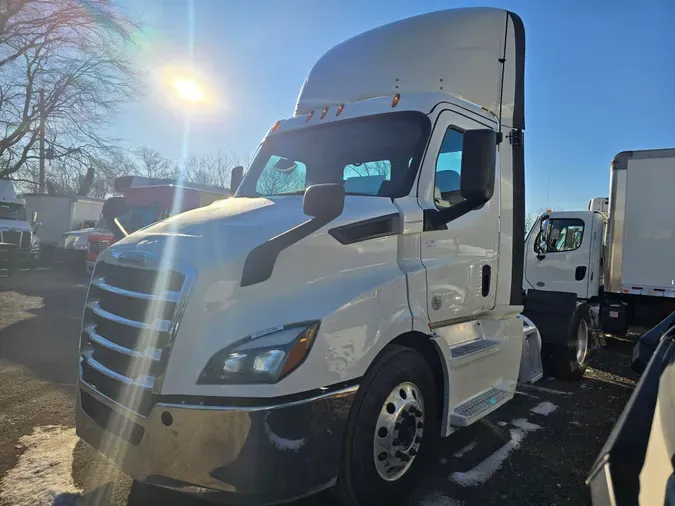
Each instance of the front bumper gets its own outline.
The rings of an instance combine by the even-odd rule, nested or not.
[[[339,471],[344,430],[357,387],[355,386],[308,398],[259,407],[243,407],[209,404],[192,405],[173,402],[157,402],[146,419],[136,415],[103,396],[81,380],[78,390],[76,413],[77,434],[135,480],[200,496],[209,499],[241,504],[271,504],[288,501],[317,492],[335,484]],[[238,406],[255,404],[261,399],[248,399]]]

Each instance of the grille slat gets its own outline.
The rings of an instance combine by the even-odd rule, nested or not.
[[[164,351],[168,353],[169,335],[181,298],[185,275],[175,271],[160,271],[98,262],[95,269],[85,310],[81,342],[82,354],[82,380],[112,400],[143,416],[149,414],[153,401],[153,388],[155,380],[162,372]]]
[[[31,245],[31,232],[11,231],[2,231],[0,234],[0,242],[10,243],[16,245],[18,249],[30,249]]]
[[[87,247],[89,253],[98,255],[103,251],[109,246],[109,241],[99,241],[89,240]]]

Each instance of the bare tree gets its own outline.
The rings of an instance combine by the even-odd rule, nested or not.
[[[535,222],[537,217],[533,214],[531,212],[527,212],[525,216],[525,234],[528,234]]]
[[[135,166],[135,171],[128,173],[153,178],[169,178],[176,177],[178,169],[172,161],[164,157],[157,151],[147,146],[141,146],[133,150],[133,153],[137,159]],[[130,167],[131,171],[134,168]]]
[[[70,173],[63,177],[72,182],[82,175],[81,182],[91,187],[94,183],[94,171],[110,157],[116,143],[102,134],[123,103],[139,97],[142,91],[139,78],[126,52],[136,27],[131,21],[122,15],[113,0],[5,0],[0,3],[0,177],[11,176],[36,180],[40,110],[39,103],[40,90],[44,91],[44,109],[46,140],[50,158],[57,162],[54,167]]]

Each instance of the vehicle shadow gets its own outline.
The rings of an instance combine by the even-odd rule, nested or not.
[[[52,270],[19,272],[15,278],[4,278],[0,284],[0,359],[14,365],[22,366],[28,369],[32,375],[42,380],[59,385],[71,386],[76,382],[78,371],[78,349],[82,310],[86,293],[85,282],[64,272]]]

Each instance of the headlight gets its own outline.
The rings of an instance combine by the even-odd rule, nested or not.
[[[74,235],[70,235],[66,237],[64,243],[64,248],[67,249],[72,249],[74,241],[75,241],[75,237]]]
[[[75,249],[87,249],[88,243],[88,236],[86,235],[79,235],[75,240],[72,247]]]
[[[320,322],[307,322],[288,326],[281,326],[254,334],[220,351],[213,355],[200,375],[198,384],[233,384],[256,383],[276,383],[298,368],[306,358],[318,333]]]

